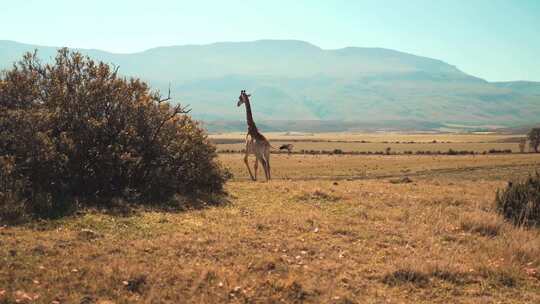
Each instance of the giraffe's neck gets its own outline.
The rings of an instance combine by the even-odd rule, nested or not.
[[[251,108],[251,106],[249,100],[245,100],[246,113],[246,117],[248,128],[248,132],[252,137],[257,138],[265,138],[260,133],[257,128],[253,119]]]

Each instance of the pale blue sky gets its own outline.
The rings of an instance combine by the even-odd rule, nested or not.
[[[0,0],[0,39],[45,45],[101,49],[114,52],[134,52],[162,45],[201,44],[223,41],[242,41],[262,39],[295,39],[308,41],[326,49],[342,48],[348,46],[384,47],[443,60],[470,74],[490,80],[540,80],[540,0],[417,0],[385,1],[335,0],[319,1],[315,0],[293,1],[278,0],[254,1],[225,0],[221,1],[184,1],[162,0],[141,1],[97,0],[88,1],[66,0]]]

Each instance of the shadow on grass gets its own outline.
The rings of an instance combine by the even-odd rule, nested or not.
[[[0,203],[0,226],[25,226],[29,228],[41,231],[55,229],[63,224],[64,219],[80,217],[89,213],[100,213],[116,217],[129,217],[136,216],[143,212],[152,212],[177,213],[222,206],[230,204],[230,196],[225,192],[217,194],[177,195],[170,199],[162,202],[153,202],[145,200],[141,200],[122,198],[96,199],[75,199],[62,203],[53,205],[46,209],[33,210],[28,203],[22,202],[4,202]]]
[[[95,210],[108,215],[123,217],[131,216],[142,212],[155,211],[159,212],[176,213],[194,210],[198,210],[226,205],[230,203],[229,196],[227,193],[222,193],[218,194],[208,194],[186,195],[176,195],[172,198],[163,202],[139,201],[140,200],[114,199],[105,201],[94,204],[90,203],[84,204],[89,207],[82,209],[76,213],[84,213],[89,209]]]
[[[435,279],[441,280],[456,285],[462,285],[469,284],[474,282],[467,273],[457,272],[437,268],[430,271],[422,271],[410,268],[401,268],[386,274],[382,277],[382,282],[390,286],[397,286],[405,284],[411,284],[417,287],[423,288],[428,286],[434,278]]]

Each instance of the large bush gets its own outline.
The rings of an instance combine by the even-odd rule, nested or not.
[[[119,77],[116,69],[107,64],[94,61],[76,52],[60,49],[53,64],[42,64],[35,54],[26,54],[21,61],[0,76],[0,198],[6,206],[6,201],[15,201],[15,197],[27,207],[38,213],[61,210],[71,206],[74,201],[105,201],[114,197],[129,197],[139,202],[164,202],[177,193],[183,194],[212,193],[220,192],[228,174],[215,162],[216,153],[200,126],[188,116],[184,108],[172,105],[138,79],[128,79]]]
[[[509,183],[506,189],[497,192],[496,203],[498,211],[507,219],[508,219],[517,225],[540,225],[540,176],[538,172],[535,175],[530,177],[523,181]]]

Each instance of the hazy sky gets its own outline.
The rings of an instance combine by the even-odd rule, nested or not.
[[[219,1],[184,1],[162,0],[137,1],[101,0],[0,0],[0,39],[43,45],[94,48],[115,52],[133,52],[164,45],[202,44],[220,41],[241,41],[263,39],[295,39],[308,41],[325,49],[332,49],[350,46],[384,47],[443,60],[470,74],[490,80],[540,80],[540,0],[440,0],[362,1],[358,0],[252,1],[227,0]]]

